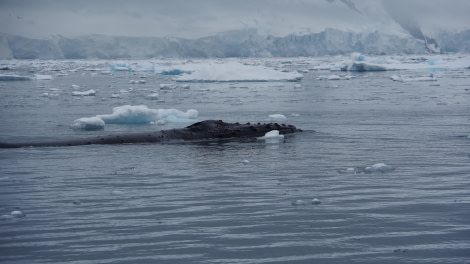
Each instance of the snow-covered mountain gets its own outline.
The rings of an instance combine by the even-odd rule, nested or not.
[[[213,0],[197,1],[124,1],[90,1],[86,9],[81,5],[64,4],[58,0],[50,0],[48,5],[31,6],[25,4],[3,5],[0,11],[0,47],[0,59],[77,59],[94,58],[105,59],[128,58],[142,59],[157,57],[181,57],[186,58],[231,57],[313,56],[344,54],[354,52],[369,54],[415,54],[449,52],[470,52],[470,33],[468,11],[470,2],[463,0],[446,1],[410,0],[335,0],[313,1],[302,0],[284,1],[217,1]],[[128,14],[122,10],[135,10]],[[23,15],[28,15],[28,19],[23,19]]]
[[[57,36],[46,39],[35,39],[5,34],[0,35],[0,59],[84,59],[91,58],[106,59],[129,58],[142,59],[160,57],[204,58],[213,57],[272,57],[295,56],[315,56],[345,54],[352,52],[358,52],[366,54],[421,54],[438,51],[437,47],[431,50],[426,44],[426,40],[409,35],[397,35],[380,32],[358,33],[329,29],[319,33],[300,34],[293,34],[283,37],[278,37],[260,34],[254,29],[224,32],[212,36],[195,39],[147,37],[132,37],[93,35],[71,38]],[[457,34],[441,33],[433,42],[443,52],[470,52],[470,31],[465,31]]]

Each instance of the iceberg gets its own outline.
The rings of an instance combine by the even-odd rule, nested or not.
[[[85,117],[74,120],[73,124],[70,126],[74,129],[87,130],[98,130],[103,129],[106,124],[164,124],[167,122],[192,122],[197,118],[199,113],[197,110],[191,109],[185,112],[175,109],[151,109],[144,105],[125,105],[113,108],[113,112],[110,114],[97,115],[93,117]]]
[[[256,65],[248,65],[233,61],[224,62],[194,63],[182,66],[187,69],[191,69],[191,73],[182,75],[174,78],[175,81],[182,82],[231,82],[235,81],[242,82],[258,82],[281,81],[297,81],[303,78],[302,74],[295,72],[283,72],[262,66]]]

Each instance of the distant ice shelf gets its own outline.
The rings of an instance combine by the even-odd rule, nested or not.
[[[258,65],[248,65],[233,61],[228,61],[226,62],[192,63],[179,66],[181,72],[192,72],[175,77],[174,80],[180,82],[231,82],[235,81],[242,82],[258,82],[281,81],[297,81],[302,79],[303,75],[297,72],[284,72]],[[174,68],[178,68],[175,65]]]

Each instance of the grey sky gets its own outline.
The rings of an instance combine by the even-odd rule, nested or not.
[[[400,27],[393,21],[387,10],[391,10],[413,18],[422,28],[428,34],[444,29],[459,30],[470,28],[470,1],[466,0],[374,0],[212,0],[50,0],[0,0],[0,32],[39,38],[45,38],[55,34],[73,37],[81,35],[97,34],[133,36],[163,36],[192,38],[210,35],[218,32],[248,28],[258,28],[261,32],[281,36],[293,33],[319,32],[328,27],[357,31],[370,30],[400,31]],[[352,9],[350,3],[355,3]]]

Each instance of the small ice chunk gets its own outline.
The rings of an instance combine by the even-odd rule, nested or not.
[[[280,135],[278,130],[273,130],[271,131],[266,133],[265,136],[258,138],[259,140],[263,140],[265,143],[270,144],[276,144],[280,142],[280,141],[284,139],[284,135],[281,134]]]
[[[330,80],[341,80],[342,78],[340,76],[336,75],[331,75],[327,76],[327,79]]]
[[[149,95],[148,94],[147,98],[153,100],[158,100],[159,98],[159,94],[157,93],[153,93]]]
[[[38,80],[51,80],[53,79],[51,75],[45,75],[35,74],[35,79]]]
[[[94,116],[96,117],[87,117],[76,119],[72,125],[72,128],[76,129],[89,130],[99,130],[104,128],[105,124],[105,123],[101,118]]]
[[[76,91],[72,92],[72,95],[75,96],[94,96],[96,95],[96,91],[93,89],[89,89],[91,90],[83,91]]]
[[[269,115],[269,116],[268,120],[274,122],[279,121],[277,122],[285,121],[288,119],[283,115],[281,114],[273,114]]]
[[[21,218],[26,216],[22,211],[17,208],[18,209],[16,209],[10,213],[11,216],[15,218]]]
[[[250,161],[245,159],[243,162],[245,164],[249,164],[250,162]]]
[[[79,89],[81,87],[79,85],[73,84],[72,83],[71,88],[75,89]]]
[[[393,171],[394,169],[393,167],[384,163],[377,163],[371,166],[366,167],[364,170],[365,173],[370,173],[379,172],[383,173]]]
[[[313,198],[311,202],[312,204],[317,205],[321,204],[323,202],[317,198]]]

